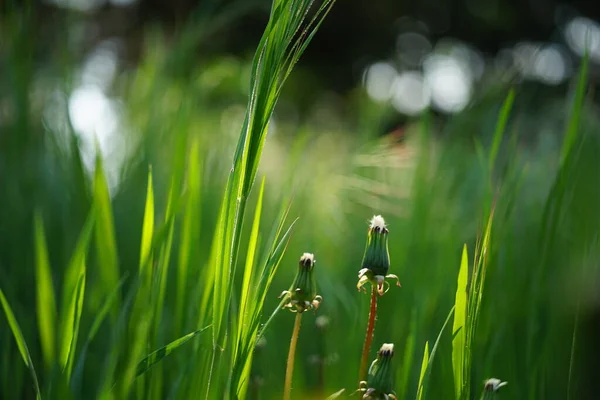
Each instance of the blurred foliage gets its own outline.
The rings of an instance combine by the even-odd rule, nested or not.
[[[558,399],[583,397],[582,366],[585,344],[575,346],[573,371],[569,373],[576,313],[587,313],[594,305],[595,275],[599,261],[600,187],[597,181],[600,121],[597,108],[590,101],[573,110],[574,87],[561,99],[539,97],[520,86],[494,168],[489,170],[487,156],[498,117],[506,93],[505,87],[488,93],[447,122],[428,113],[403,125],[405,140],[398,143],[376,137],[390,110],[371,102],[359,87],[341,105],[336,96],[316,92],[308,107],[300,112],[291,99],[295,90],[302,91],[310,70],[293,72],[271,122],[258,174],[266,179],[259,252],[266,257],[270,228],[277,224],[282,203],[293,194],[290,218],[299,218],[265,304],[264,321],[279,302],[276,296],[290,285],[300,255],[308,250],[316,255],[319,292],[325,298],[316,315],[328,317],[329,324],[317,326],[315,315],[306,315],[299,343],[293,395],[304,398],[321,398],[340,389],[354,392],[369,300],[354,289],[365,243],[367,222],[373,214],[384,214],[389,225],[392,272],[399,275],[403,288],[391,291],[381,300],[373,347],[392,341],[396,347],[396,391],[408,399],[416,395],[422,351],[426,341],[433,344],[454,302],[462,246],[473,249],[493,196],[496,208],[482,311],[472,351],[472,394],[479,394],[483,380],[493,376],[509,382],[501,397],[516,399]],[[185,283],[188,295],[184,309],[177,308],[179,252],[172,251],[162,322],[152,341],[155,347],[138,349],[143,356],[197,329],[196,318],[204,294],[204,274],[210,255],[221,199],[249,95],[250,59],[222,56],[198,64],[188,56],[186,37],[167,40],[157,32],[149,37],[140,64],[119,74],[108,93],[117,100],[120,117],[118,128],[127,157],[120,167],[112,170],[113,154],[103,153],[109,183],[120,274],[131,278],[138,273],[148,169],[152,165],[156,220],[164,222],[172,177],[189,173],[190,143],[197,142],[200,194],[194,214],[192,239]],[[82,142],[89,139],[74,130],[68,104],[81,72],[63,37],[50,44],[30,31],[34,28],[25,13],[3,17],[0,29],[0,282],[25,337],[43,389],[57,371],[45,370],[37,323],[34,212],[38,208],[44,225],[54,292],[62,294],[66,270],[94,200],[92,189],[94,163]],[[253,364],[248,398],[280,399],[292,317],[282,312],[273,320]],[[120,357],[112,337],[119,323],[107,318],[89,345],[73,397],[94,398],[112,359]],[[8,399],[34,398],[33,385],[5,319],[0,317],[0,397]],[[183,398],[198,377],[188,375],[191,361],[202,352],[201,346],[189,345],[165,358],[147,381],[161,379],[160,398]],[[109,293],[101,283],[100,258],[91,245],[80,335],[86,338]],[[454,393],[451,331],[442,334],[426,398],[439,399]],[[581,114],[571,158],[567,169],[559,169],[561,143],[573,112]],[[560,206],[552,209],[551,246],[543,245],[545,208],[561,197]],[[175,220],[173,249],[179,249],[184,218]],[[245,222],[239,255],[245,255],[251,223]],[[241,284],[244,261],[239,259],[235,287]],[[124,294],[136,285],[132,278],[125,279]],[[51,393],[60,399],[63,388],[53,387]],[[182,324],[174,323],[177,313],[184,315]],[[248,208],[253,209],[257,198],[250,196]]]

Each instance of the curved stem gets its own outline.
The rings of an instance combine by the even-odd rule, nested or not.
[[[302,313],[298,312],[296,315],[294,327],[292,334],[289,351],[287,363],[285,383],[284,392],[284,400],[289,400],[291,393],[292,378],[294,366],[295,351],[300,329]]]
[[[370,307],[369,319],[362,354],[359,373],[359,381],[366,379],[367,368],[370,350],[374,332],[377,310],[377,290],[376,285],[372,285],[372,291]]]

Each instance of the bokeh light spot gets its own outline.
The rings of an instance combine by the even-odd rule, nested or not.
[[[590,57],[596,61],[600,61],[600,27],[598,23],[588,18],[581,17],[577,17],[572,19],[566,24],[564,32],[565,39],[570,48],[581,57],[582,57],[587,47]]]
[[[428,57],[424,64],[425,80],[431,91],[431,98],[433,105],[443,111],[451,113],[458,112],[465,108],[470,99],[472,87],[472,79],[470,71],[460,62],[453,57],[439,54],[435,54]]]
[[[429,105],[431,97],[430,89],[425,84],[423,76],[420,72],[412,71],[401,73],[395,80],[392,89],[393,94],[391,102],[395,109],[399,112],[410,115],[415,115],[423,111]]]
[[[392,94],[391,87],[398,74],[397,74],[396,70],[391,64],[383,62],[379,62],[373,64],[366,69],[364,76],[364,83],[368,95],[372,99],[378,102],[384,102],[389,100]]]

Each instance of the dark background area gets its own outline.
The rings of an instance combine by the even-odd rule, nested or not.
[[[573,16],[580,15],[596,20],[600,18],[600,6],[597,1],[513,0],[427,0],[416,2],[381,0],[367,3],[359,0],[341,0],[334,8],[317,34],[317,39],[307,50],[301,61],[302,65],[310,69],[328,89],[343,93],[356,86],[366,65],[373,61],[393,56],[398,33],[417,27],[434,43],[441,38],[454,38],[474,46],[485,55],[492,56],[502,49],[523,40],[544,42],[558,40],[561,23]],[[248,55],[252,53],[267,20],[270,2],[265,0],[59,0],[44,1],[35,0],[33,4],[39,21],[37,35],[46,35],[61,32],[66,21],[76,19],[86,25],[89,31],[87,47],[108,38],[121,38],[126,45],[125,58],[135,64],[139,56],[145,30],[150,26],[158,26],[169,35],[176,36],[190,26],[209,20],[217,14],[226,16],[202,42],[202,50],[197,56],[208,57],[217,53]],[[31,2],[4,0],[3,13],[15,10],[14,4],[24,5]]]

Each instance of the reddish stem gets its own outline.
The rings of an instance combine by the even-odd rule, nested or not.
[[[302,313],[299,311],[296,315],[295,322],[290,345],[287,364],[285,381],[284,394],[284,400],[289,400],[291,396],[292,376],[293,376],[294,362],[296,348],[301,322]]]
[[[374,332],[377,310],[377,290],[376,285],[372,285],[372,293],[371,297],[369,318],[361,360],[359,374],[359,382],[366,378],[369,355]]]

